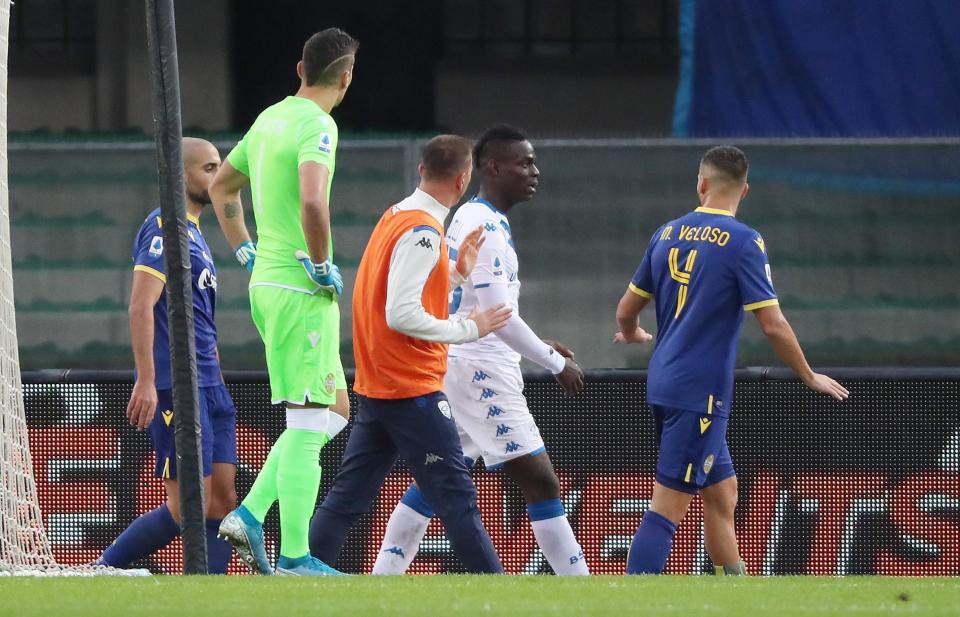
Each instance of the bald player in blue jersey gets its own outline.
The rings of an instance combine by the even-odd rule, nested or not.
[[[627,574],[654,574],[664,572],[675,532],[696,493],[703,499],[705,546],[718,574],[747,574],[735,537],[734,514],[737,498],[737,480],[726,441],[726,429],[731,410],[737,345],[745,311],[753,313],[778,356],[813,390],[844,401],[849,391],[832,379],[810,369],[794,333],[779,307],[762,236],[735,218],[741,201],[748,193],[746,156],[736,147],[722,146],[709,150],[700,161],[697,190],[701,207],[661,226],[652,237],[642,261],[617,308],[618,331],[615,343],[645,343],[653,338],[637,325],[640,313],[651,300],[655,302],[658,333],[648,372],[647,401],[653,413],[659,449],[652,501],[634,537],[627,559]]]
[[[137,233],[132,252],[134,268],[129,311],[132,346],[136,370],[136,380],[127,408],[127,417],[132,426],[148,432],[156,453],[155,475],[163,481],[166,494],[165,503],[135,519],[95,563],[121,568],[143,559],[172,542],[180,533],[179,493],[174,435],[171,364],[167,318],[166,280],[160,210],[155,208],[146,218]],[[206,140],[186,137],[183,141],[184,180],[193,294],[197,380],[200,412],[209,570],[213,574],[225,574],[232,552],[229,544],[216,537],[221,519],[236,506],[235,478],[236,470],[236,409],[221,376],[215,320],[217,280],[212,254],[200,229],[199,215],[210,201],[209,188],[221,164],[218,150]]]

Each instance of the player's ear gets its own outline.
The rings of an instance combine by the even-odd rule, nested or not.
[[[705,195],[708,190],[708,179],[704,176],[698,173],[697,193],[700,195]]]
[[[749,187],[750,189],[749,183],[745,182],[740,196],[740,200],[741,200],[745,199],[749,192]]]
[[[346,90],[352,83],[353,72],[352,67],[345,71],[341,76],[341,80],[340,84],[341,90]]]
[[[421,178],[423,178],[425,170],[425,166],[422,162],[418,166],[418,173]]]
[[[304,78],[303,68],[303,64],[302,60],[297,63],[296,67],[296,71],[299,79],[303,80]]]

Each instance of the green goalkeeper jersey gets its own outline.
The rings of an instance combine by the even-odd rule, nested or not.
[[[257,257],[249,286],[267,285],[314,293],[316,289],[295,257],[296,250],[308,251],[302,226],[298,168],[301,164],[311,161],[325,165],[329,170],[327,193],[328,204],[334,174],[338,132],[334,119],[314,102],[305,98],[290,96],[264,110],[227,158],[231,165],[250,179],[253,207],[257,229]],[[329,258],[333,258],[331,241]]]

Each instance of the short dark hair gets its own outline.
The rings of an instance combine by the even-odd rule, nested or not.
[[[749,165],[745,153],[737,147],[726,145],[721,145],[710,149],[704,154],[701,160],[701,166],[709,166],[716,170],[724,179],[732,183],[740,184],[745,181]]]
[[[469,168],[471,159],[472,142],[462,136],[446,134],[433,137],[423,148],[421,160],[424,167],[424,177],[428,180],[440,180],[452,178],[462,173]]]
[[[351,67],[356,53],[359,47],[359,42],[346,32],[338,28],[328,28],[312,35],[304,45],[302,57],[305,78],[308,86],[323,85],[335,85],[342,73]]]
[[[473,154],[474,163],[479,168],[488,157],[492,149],[492,145],[498,142],[518,142],[527,141],[528,139],[524,132],[519,128],[503,123],[490,126],[481,136],[474,147]]]

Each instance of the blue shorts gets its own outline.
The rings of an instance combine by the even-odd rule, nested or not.
[[[202,458],[204,476],[211,475],[213,462],[237,464],[236,433],[236,409],[225,384],[198,389],[202,445]],[[155,476],[168,479],[177,479],[174,431],[172,389],[158,390],[158,409],[149,427],[149,434],[156,453]]]
[[[720,482],[736,475],[726,441],[728,418],[665,407],[658,405],[650,405],[655,421],[655,428],[659,451],[656,468],[656,481],[669,488],[686,493],[696,493],[702,489]]]

